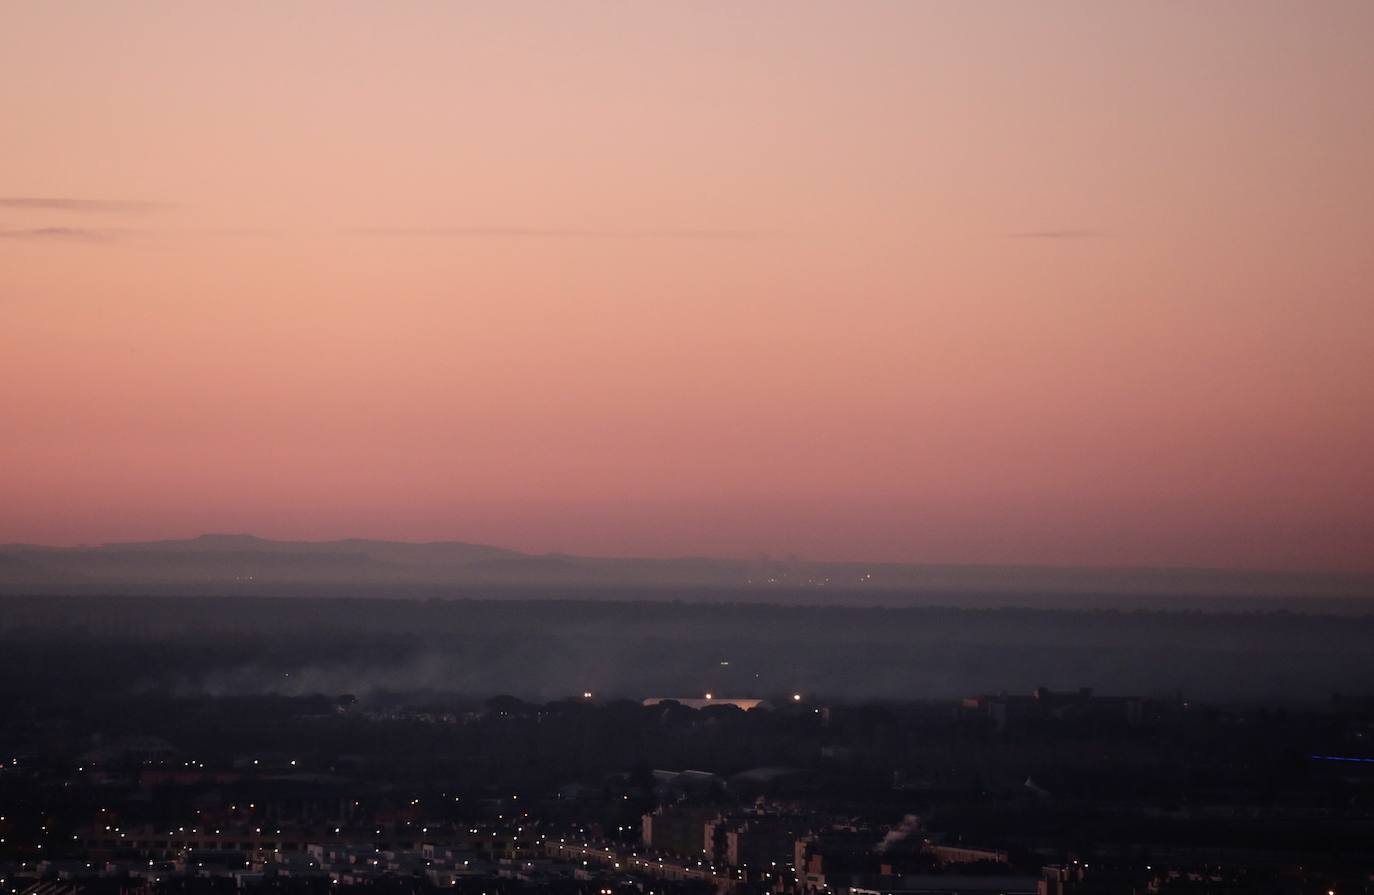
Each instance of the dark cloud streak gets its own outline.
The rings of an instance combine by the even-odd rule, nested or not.
[[[1006,238],[1021,239],[1067,240],[1103,238],[1108,235],[1103,231],[1094,229],[1069,229],[1045,229],[1013,232],[1006,234]]]
[[[126,230],[64,227],[44,227],[42,228],[12,229],[0,229],[0,239],[17,240],[83,242],[109,242],[121,236],[135,231]]]
[[[743,240],[775,235],[767,231],[736,229],[687,228],[679,229],[609,230],[562,228],[469,226],[464,227],[416,228],[397,228],[379,227],[357,228],[348,232],[360,235],[391,237],[562,239],[655,239],[680,240]]]
[[[0,197],[0,208],[31,210],[39,210],[126,214],[144,214],[172,207],[166,203],[120,200],[103,200],[53,197]]]

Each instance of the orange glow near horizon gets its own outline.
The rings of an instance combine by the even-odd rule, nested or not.
[[[1374,571],[1374,123],[1371,3],[1163,5],[884,3],[693,5],[325,3],[261,5],[143,4],[8,6],[0,48],[0,542],[78,543],[245,531],[268,537],[469,540],[539,551],[642,555],[796,553],[808,558],[991,563],[1186,565]]]

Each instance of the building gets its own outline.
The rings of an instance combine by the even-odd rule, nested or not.
[[[706,694],[703,698],[673,697],[653,697],[644,699],[641,704],[647,707],[667,703],[674,702],[686,707],[698,710],[711,707],[722,706],[733,706],[744,711],[750,711],[756,709],[771,709],[772,705],[765,700],[752,698],[737,698],[717,697],[711,694]]]
[[[701,857],[706,847],[706,826],[717,818],[719,813],[715,807],[702,805],[678,805],[659,809],[642,817],[642,840],[645,848],[657,852],[695,858]]]

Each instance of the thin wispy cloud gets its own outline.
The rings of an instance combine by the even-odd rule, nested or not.
[[[654,239],[677,240],[738,240],[760,238],[777,234],[769,231],[740,229],[700,228],[611,230],[567,228],[465,226],[461,227],[417,228],[381,227],[356,228],[348,232],[362,235],[388,237],[559,239]]]
[[[109,242],[138,231],[122,229],[67,227],[44,227],[36,228],[0,229],[0,239],[88,243]]]
[[[1007,238],[1024,239],[1065,240],[1102,238],[1108,235],[1102,230],[1083,228],[1075,229],[1067,228],[1065,229],[1043,229],[1013,232],[1005,234]]]
[[[172,207],[169,203],[122,200],[111,200],[53,197],[0,197],[0,208],[31,210],[44,210],[112,214],[140,214],[153,212]]]
[[[17,241],[43,241],[77,243],[137,243],[145,245],[167,245],[185,241],[256,239],[277,235],[278,231],[259,228],[218,228],[152,229],[148,228],[55,226],[21,228],[0,226],[0,240]]]

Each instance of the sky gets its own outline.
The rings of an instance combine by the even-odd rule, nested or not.
[[[1069,3],[852,2],[648,3],[535,2],[0,3],[0,540],[64,544],[246,532],[282,538],[459,539],[527,549],[617,555],[773,555],[910,562],[1169,565],[1374,571],[1374,3],[1363,2]]]

